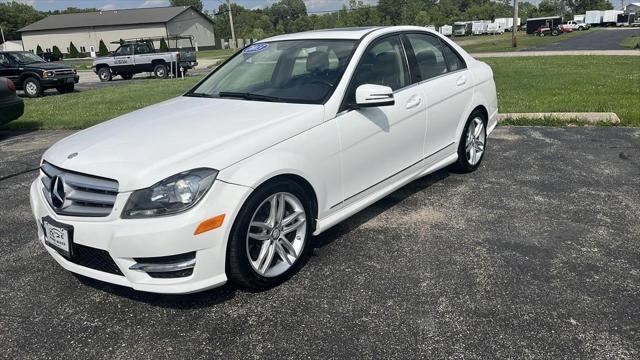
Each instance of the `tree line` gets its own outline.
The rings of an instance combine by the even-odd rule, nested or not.
[[[369,5],[360,0],[350,0],[337,11],[316,13],[308,11],[303,0],[279,0],[267,7],[260,9],[249,9],[232,2],[231,9],[237,38],[261,39],[273,35],[302,31],[341,27],[364,26],[413,25],[425,26],[430,25],[438,26],[464,20],[492,20],[496,18],[512,16],[512,0],[379,0],[377,5]],[[43,12],[26,3],[13,1],[0,3],[0,25],[3,29],[7,40],[20,39],[18,29],[38,21],[50,15],[82,12],[99,11],[94,8],[71,8]],[[604,10],[614,8],[609,0],[542,0],[538,5],[525,1],[520,3],[520,16],[523,22],[530,17],[561,15],[567,18],[573,14],[582,14],[587,10]],[[229,8],[222,2],[217,9],[204,9],[201,0],[170,0],[173,6],[192,6],[213,19],[216,37],[231,38],[231,33],[228,14]]]

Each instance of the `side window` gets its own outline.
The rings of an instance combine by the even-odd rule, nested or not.
[[[364,84],[373,84],[387,86],[395,90],[399,89],[408,85],[409,79],[401,43],[398,36],[390,36],[377,41],[367,50],[354,74],[350,94],[350,100],[355,99],[355,91],[358,86]]]
[[[416,74],[418,81],[423,81],[438,76],[447,72],[447,64],[439,40],[435,37],[424,34],[407,34],[406,36],[414,52],[418,68]]]
[[[6,67],[10,66],[10,62],[8,58],[5,54],[0,54],[0,66],[2,67]]]
[[[467,67],[464,61],[448,44],[442,43],[443,52],[445,56],[449,71],[454,71],[464,69]]]
[[[129,44],[130,45],[122,45],[115,53],[116,57],[117,56],[131,55],[133,48],[133,46]]]
[[[151,50],[149,45],[147,44],[138,44],[135,49],[135,54],[144,54],[151,53]]]

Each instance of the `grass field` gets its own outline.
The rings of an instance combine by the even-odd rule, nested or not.
[[[616,112],[622,120],[621,125],[640,126],[640,107],[638,101],[640,97],[640,57],[577,56],[539,57],[493,58],[482,59],[492,66],[497,86],[500,112]],[[63,95],[52,95],[36,99],[25,99],[26,109],[22,118],[9,124],[9,129],[80,129],[182,94],[196,83],[201,77],[194,76],[183,80],[147,80],[124,86],[117,86]],[[559,125],[552,120],[538,121],[525,121],[519,120],[517,124]]]
[[[630,56],[565,56],[561,57],[527,57],[505,58],[487,58],[483,60],[492,66],[498,90],[500,112],[615,112],[621,119],[621,125],[640,126],[640,57]]]
[[[519,51],[536,46],[561,42],[571,38],[589,33],[589,31],[576,31],[558,36],[547,36],[543,37],[528,35],[523,31],[516,32],[518,48],[512,48],[512,33],[508,32],[500,35],[488,35],[468,37],[457,37],[451,38],[467,51],[471,53],[492,52],[500,52]],[[598,30],[589,30],[592,31],[600,31]]]

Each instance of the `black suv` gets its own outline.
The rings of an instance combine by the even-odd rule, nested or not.
[[[18,89],[22,89],[27,97],[38,97],[47,89],[54,88],[61,93],[73,92],[75,84],[80,80],[75,69],[69,66],[57,63],[50,63],[38,56],[30,52],[22,51],[11,51],[9,52],[0,52],[0,77],[6,77],[13,81]]]

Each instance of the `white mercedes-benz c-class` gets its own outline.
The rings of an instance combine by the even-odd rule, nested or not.
[[[326,230],[414,179],[451,165],[466,173],[479,167],[486,149],[486,138],[496,125],[497,101],[492,70],[445,37],[419,26],[336,29],[276,36],[245,47],[182,96],[125,115],[77,133],[55,144],[43,156],[39,177],[32,183],[30,197],[41,243],[63,268],[81,275],[150,292],[167,293],[190,293],[218,286],[230,280],[244,288],[265,289],[284,281],[299,269],[312,248],[311,237]]]

